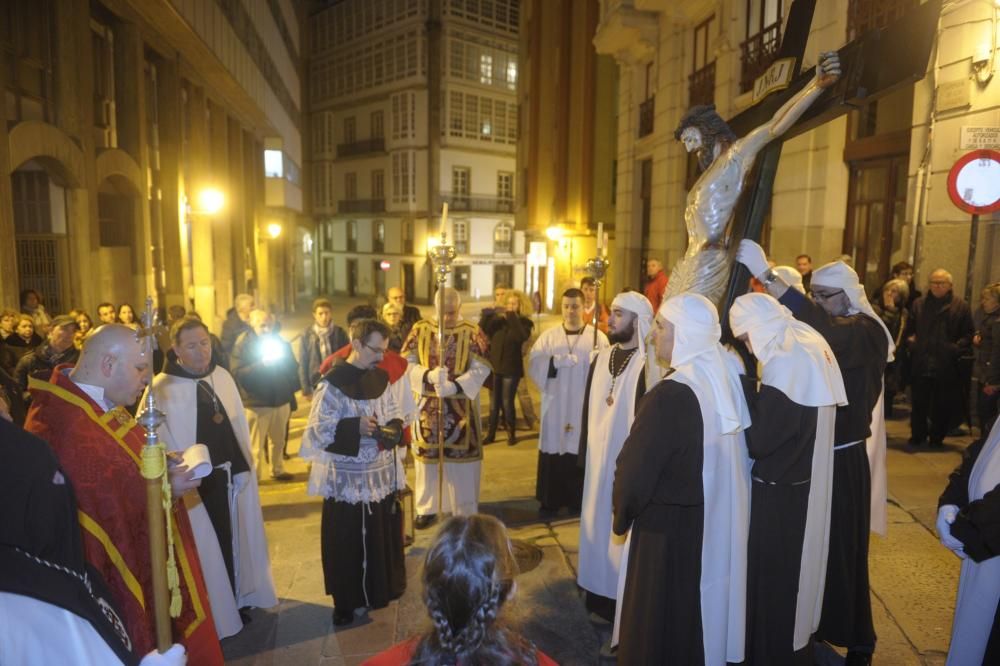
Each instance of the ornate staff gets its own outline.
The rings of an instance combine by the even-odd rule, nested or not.
[[[447,244],[447,219],[448,205],[445,201],[442,210],[439,237],[439,242],[436,246],[428,248],[428,258],[433,264],[437,289],[438,355],[439,367],[444,367],[445,346],[444,341],[444,295],[443,291],[448,277],[452,269],[452,264],[456,256],[455,247]],[[438,513],[440,514],[443,506],[444,452],[444,421],[445,399],[438,395],[438,425],[437,429],[438,441]]]
[[[606,235],[603,231],[603,223],[598,223],[597,236],[597,255],[586,262],[585,270],[595,282],[595,296],[594,313],[592,319],[592,323],[594,331],[593,338],[593,348],[598,349],[598,325],[601,306],[600,301],[601,290],[603,281],[610,266],[610,262],[607,257],[607,240]]]
[[[159,440],[157,430],[165,420],[165,414],[156,408],[153,390],[147,389],[142,412],[136,420],[145,430],[145,444],[142,450],[142,473],[146,481],[147,515],[148,522],[153,591],[153,605],[157,650],[161,653],[166,652],[172,645],[171,616],[178,617],[180,610],[180,600],[177,571],[173,556],[172,536],[169,532],[169,519],[172,500],[164,445]],[[152,297],[147,297],[145,310],[142,316],[143,328],[136,333],[138,340],[144,343],[146,355],[152,365],[153,351],[156,347],[155,336],[165,328],[157,325]]]

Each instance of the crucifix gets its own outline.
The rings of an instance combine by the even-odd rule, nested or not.
[[[758,239],[768,210],[782,142],[880,98],[900,87],[924,77],[942,0],[930,0],[884,29],[868,32],[836,51],[822,54],[817,67],[801,73],[801,63],[815,7],[815,0],[795,0],[791,6],[784,37],[774,65],[788,69],[789,85],[764,97],[760,102],[725,122],[711,107],[694,107],[684,118],[676,134],[689,152],[698,151],[702,173],[689,194],[685,213],[689,242],[685,256],[673,269],[667,295],[688,291],[701,293],[720,305],[720,318],[728,336],[728,309],[734,298],[746,291],[749,276],[741,265],[729,270],[738,241],[743,238]],[[773,69],[757,80],[759,86],[775,76]]]

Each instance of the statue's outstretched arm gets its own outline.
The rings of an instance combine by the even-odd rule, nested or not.
[[[833,85],[841,76],[841,66],[838,53],[834,51],[822,53],[813,79],[801,90],[787,100],[769,121],[753,130],[745,137],[737,141],[735,146],[745,161],[755,159],[757,154],[765,145],[791,128],[803,114],[827,88]]]

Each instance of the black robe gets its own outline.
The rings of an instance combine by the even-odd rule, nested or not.
[[[865,442],[869,435],[872,412],[882,390],[882,379],[888,356],[888,339],[880,323],[868,315],[831,316],[824,309],[793,289],[788,289],[779,301],[793,312],[795,318],[810,325],[826,339],[839,364],[849,404],[837,408],[834,441],[835,447],[857,442],[852,446],[835,449],[828,562],[821,621],[815,638],[840,646],[865,652],[873,652],[876,639],[873,623],[869,588],[868,559],[871,501],[871,477]]]
[[[613,530],[620,536],[632,529],[619,631],[618,664],[700,664],[704,662],[700,595],[704,502],[702,478],[704,432],[699,402],[690,386],[665,378],[642,399],[635,421],[618,457],[613,490]]]
[[[799,405],[773,386],[762,385],[758,391],[755,381],[742,377],[752,423],[746,434],[747,447],[753,462],[751,469],[752,476],[747,579],[747,619],[745,664],[772,666],[794,663],[793,638],[802,552],[808,508],[813,454],[817,431],[818,408]]]
[[[395,491],[380,501],[354,504],[330,498],[324,500],[321,519],[321,550],[326,593],[332,595],[337,611],[348,612],[361,607],[381,608],[405,592],[406,578],[402,525],[402,510]],[[333,367],[322,379],[352,400],[372,400],[380,397],[389,387],[388,373],[378,368],[364,370],[338,358]],[[361,444],[360,417],[349,417],[338,420],[334,441],[325,448],[328,452],[346,456],[358,456]]]

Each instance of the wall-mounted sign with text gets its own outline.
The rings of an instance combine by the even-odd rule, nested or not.
[[[960,129],[960,149],[965,150],[990,149],[1000,149],[1000,126],[962,126]]]

